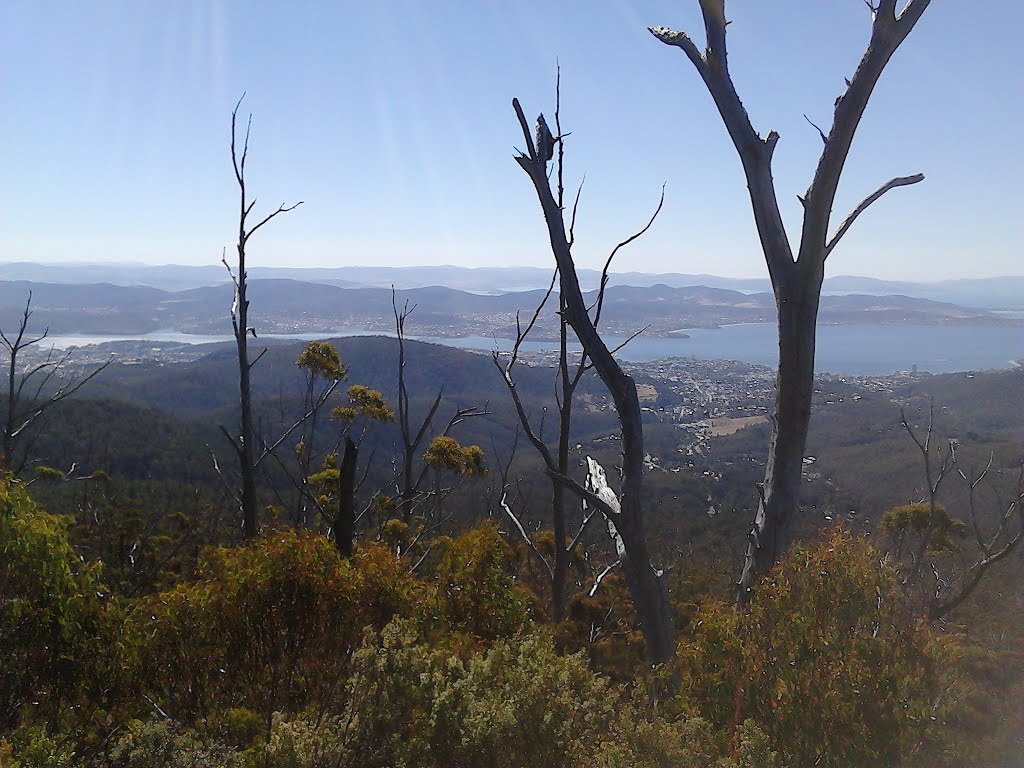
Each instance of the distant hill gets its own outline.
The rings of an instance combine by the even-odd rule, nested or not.
[[[139,335],[165,329],[194,334],[229,334],[233,286],[227,283],[170,291],[143,285],[0,281],[0,329],[18,326],[28,293],[32,293],[33,329],[48,327],[53,334]],[[646,327],[649,336],[668,335],[685,328],[706,328],[739,323],[774,322],[774,300],[769,292],[751,293],[699,285],[675,286],[659,284],[644,287],[613,285],[608,289],[602,316],[602,329],[613,335],[627,335]],[[329,333],[336,330],[378,332],[394,329],[392,289],[373,287],[347,288],[324,283],[275,278],[250,280],[251,320],[259,333]],[[415,307],[410,326],[410,334],[433,337],[495,336],[507,339],[515,335],[517,313],[530,315],[543,297],[543,290],[483,294],[435,285],[396,291],[397,306]],[[822,324],[871,323],[933,325],[982,324],[997,325],[1018,324],[1023,321],[981,310],[906,296],[853,294],[823,297],[820,316]],[[534,339],[557,335],[557,301],[550,301],[535,330]],[[585,295],[589,304],[596,302],[597,294],[591,290]]]
[[[54,333],[84,332],[88,333],[129,334],[150,332],[161,327],[158,307],[172,295],[166,291],[146,286],[123,286],[106,283],[82,284],[43,283],[20,280],[16,281],[0,281],[0,329],[8,330],[18,327],[30,295],[32,314],[30,328],[38,331],[48,327]]]
[[[160,457],[160,452],[190,441],[188,464],[194,474],[211,483],[208,445],[226,457],[227,445],[218,426],[234,430],[238,420],[237,359],[230,343],[221,345],[202,358],[188,363],[127,365],[115,363],[89,384],[87,397],[73,398],[60,407],[74,418],[61,415],[39,450],[45,461],[64,466],[77,459],[84,471],[113,468],[136,479],[158,479],[174,477],[184,458]],[[443,400],[435,418],[435,432],[442,430],[457,408],[476,407],[487,415],[466,420],[454,431],[459,439],[483,446],[493,467],[495,450],[506,459],[516,438],[517,416],[504,384],[490,356],[411,340],[406,342],[406,378],[414,424],[418,425],[438,392],[443,390]],[[304,376],[295,364],[302,342],[272,343],[253,373],[254,406],[259,426],[272,436],[303,413]],[[351,337],[334,340],[350,376],[337,391],[332,405],[347,402],[347,386],[360,383],[381,391],[393,408],[397,400],[397,339],[381,337]],[[539,426],[545,409],[554,411],[554,369],[518,365],[515,378],[526,408]],[[376,425],[365,435],[365,455],[379,451],[378,471],[386,475],[400,440],[396,423]],[[576,409],[574,428],[581,438],[613,432],[617,420],[610,409],[588,409],[581,406]],[[604,400],[605,392],[592,372],[581,381],[578,394]],[[124,404],[123,421],[110,416],[91,421],[96,414],[117,412],[116,402]],[[325,442],[338,430],[326,422],[321,427]],[[525,458],[533,455],[522,438],[518,449]],[[544,438],[552,439],[549,419]],[[139,457],[117,455],[123,449]],[[135,452],[135,443],[149,445]]]
[[[81,284],[108,283],[125,286],[147,286],[170,290],[176,290],[230,281],[222,265],[189,266],[179,265],[149,265],[138,263],[81,263],[40,264],[29,262],[0,263],[0,276],[3,280]]]
[[[1024,276],[1009,276],[989,278],[963,279],[928,282],[909,282],[887,281],[866,277],[838,276],[826,279],[824,289],[828,292],[844,293],[887,294],[903,294],[914,297],[953,303],[974,308],[1017,310],[1024,309]]]
[[[192,416],[233,408],[237,405],[237,360],[233,344],[225,343],[197,361],[179,364],[113,365],[90,385],[90,396],[115,398],[174,414]],[[466,403],[470,400],[483,402],[507,399],[507,393],[489,355],[468,352],[455,348],[409,340],[407,344],[407,381],[410,392],[432,398],[442,386],[450,400]],[[393,399],[397,394],[397,339],[373,336],[369,337],[349,337],[333,340],[350,374],[351,383],[368,384]],[[259,399],[294,398],[302,394],[304,378],[294,363],[303,346],[302,342],[281,342],[270,345],[253,376],[253,395]],[[522,366],[520,388],[539,402],[547,402],[552,391],[550,375],[541,369]]]
[[[251,279],[289,279],[351,288],[364,287],[411,289],[432,286],[442,286],[463,291],[492,293],[515,292],[545,288],[550,281],[551,269],[538,267],[487,267],[469,268],[446,265],[396,267],[350,266],[331,268],[254,267],[249,270]],[[136,263],[101,263],[97,264],[12,262],[0,264],[0,280],[82,284],[105,283],[127,286],[146,286],[174,291],[229,283],[227,273],[221,265],[148,265]],[[936,281],[888,281],[869,277],[837,276],[825,279],[825,293],[898,294],[983,309],[1024,310],[1024,275]],[[610,275],[610,285],[648,287],[660,284],[672,287],[702,286],[748,292],[769,292],[771,288],[768,278],[729,278],[706,274],[615,272]],[[581,268],[578,272],[584,290],[598,288],[600,272]]]

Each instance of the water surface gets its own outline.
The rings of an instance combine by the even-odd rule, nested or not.
[[[933,373],[973,370],[1004,369],[1012,366],[1014,360],[1024,359],[1024,328],[1003,326],[826,325],[817,328],[817,371],[860,375],[887,374],[912,368]],[[627,362],[644,362],[667,357],[692,357],[700,359],[726,359],[773,366],[777,364],[777,338],[774,323],[727,325],[719,329],[687,329],[688,338],[637,337],[617,354]],[[70,335],[49,337],[48,341],[59,348],[125,340],[196,344],[232,341],[232,335],[198,335],[166,330],[148,334],[129,336]],[[423,341],[476,350],[511,350],[512,340],[478,336],[459,338],[413,337]],[[324,338],[325,333],[300,333],[296,334],[266,334],[260,338],[308,340]],[[525,342],[523,350],[533,352],[557,351],[557,342]],[[368,335],[365,330],[342,328],[327,334],[332,337]],[[625,338],[608,336],[606,340],[610,347],[618,346]]]

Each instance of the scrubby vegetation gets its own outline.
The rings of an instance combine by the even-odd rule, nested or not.
[[[1001,658],[954,634],[937,632],[907,611],[893,573],[869,542],[838,526],[818,543],[792,549],[758,591],[748,611],[737,613],[680,576],[674,593],[681,652],[675,668],[646,669],[634,618],[627,614],[595,639],[596,599],[628,605],[621,582],[610,576],[594,598],[579,595],[562,625],[550,625],[520,553],[490,523],[439,539],[413,561],[387,543],[364,543],[348,561],[322,535],[274,526],[243,546],[204,548],[194,572],[158,581],[149,593],[133,596],[107,586],[103,561],[81,557],[69,539],[68,519],[39,510],[24,485],[8,478],[0,482],[0,641],[6,655],[0,678],[0,765],[9,768],[36,766],[178,766],[315,768],[409,766],[826,766],[955,764],[964,738],[977,738],[1009,682],[999,676]]]

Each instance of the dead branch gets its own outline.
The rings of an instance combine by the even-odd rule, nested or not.
[[[284,441],[322,409],[341,381],[341,379],[333,381],[318,397],[316,401],[310,409],[290,426],[268,447],[265,443],[262,453],[254,460],[254,467],[258,467],[268,456],[276,451]]]
[[[547,572],[549,578],[553,578],[554,574],[553,569],[546,559],[536,546],[532,538],[527,532],[524,526],[509,506],[507,502],[507,494],[503,490],[500,504],[506,515],[518,532],[523,541],[531,551]]]
[[[594,322],[595,327],[599,325],[604,302],[606,288],[609,280],[608,273],[613,260],[620,250],[644,235],[654,223],[663,208],[666,184],[663,183],[658,203],[653,213],[644,227],[617,244],[610,253],[603,267],[600,280]]]
[[[19,356],[31,347],[40,343],[48,337],[48,328],[38,335],[29,334],[28,329],[33,312],[31,308],[33,292],[29,292],[16,333],[11,338],[0,328],[0,346],[7,351],[7,390],[5,394],[5,417],[0,443],[0,465],[4,465],[16,475],[21,473],[29,462],[31,449],[36,440],[30,437],[26,444],[23,439],[27,431],[52,407],[72,396],[114,362],[112,357],[85,374],[65,377],[72,358],[71,349],[58,356],[52,346],[41,361],[19,372]],[[20,448],[20,458],[14,458],[15,450]],[[55,377],[64,378],[62,383],[54,382]]]
[[[513,158],[531,180],[543,213],[551,248],[559,274],[561,316],[572,329],[612,398],[622,431],[622,460],[621,509],[616,524],[628,546],[628,558],[623,559],[627,584],[643,628],[648,660],[655,664],[670,660],[675,655],[675,642],[666,593],[650,565],[642,509],[643,436],[639,402],[635,382],[618,364],[598,332],[589,314],[582,294],[565,224],[562,202],[553,195],[547,164],[550,158],[545,146],[542,113],[537,119],[539,142],[533,141],[522,107],[516,98],[512,103],[526,146]],[[578,494],[588,497],[585,489],[563,473],[548,469],[547,474]],[[559,160],[561,165],[563,141],[559,140]],[[601,499],[604,509],[610,509],[608,503]]]
[[[597,575],[593,584],[588,592],[588,597],[594,598],[602,582],[613,570],[621,565],[621,559],[617,559],[609,564]]]
[[[1024,539],[1024,461],[1020,465],[1014,496],[1006,510],[1001,516],[996,531],[987,542],[983,541],[977,519],[974,491],[985,478],[991,465],[991,461],[973,481],[969,481],[969,511],[981,557],[967,568],[956,581],[963,581],[963,585],[958,592],[952,595],[944,601],[939,601],[937,594],[929,613],[931,620],[940,619],[956,608],[971,596],[991,566],[1002,560],[1014,551]],[[1009,534],[1010,525],[1016,513],[1018,529],[1011,537]],[[997,548],[998,541],[1005,536],[1007,538],[1004,544]],[[950,583],[944,591],[949,594],[952,585]],[[966,479],[964,474],[958,470],[959,474]]]
[[[828,141],[827,137],[819,126],[812,121],[810,119],[805,113],[804,118],[818,133],[823,143],[827,145]]]
[[[825,248],[826,257],[830,254],[843,236],[849,229],[857,218],[872,204],[889,191],[898,187],[912,185],[924,180],[924,174],[918,173],[910,176],[898,177],[891,179],[862,201],[847,217],[836,232],[828,242]]]

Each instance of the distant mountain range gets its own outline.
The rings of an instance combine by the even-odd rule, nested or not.
[[[173,291],[145,285],[16,281],[0,281],[0,328],[8,330],[18,325],[28,296],[32,296],[32,328],[48,327],[53,334],[141,335],[163,329],[196,334],[229,334],[233,287],[228,282]],[[657,284],[649,286],[612,285],[607,291],[601,327],[611,335],[626,335],[645,327],[650,336],[671,336],[692,328],[706,328],[739,323],[773,322],[776,314],[771,293],[749,293],[718,287]],[[394,327],[392,289],[376,287],[343,287],[326,283],[275,278],[250,280],[251,320],[259,332],[270,334],[391,331]],[[416,307],[408,325],[410,334],[426,337],[516,336],[517,313],[529,317],[545,294],[542,289],[490,294],[437,286],[398,289],[394,296],[398,306]],[[819,320],[825,324],[1001,325],[1020,324],[1024,321],[988,311],[901,295],[824,295]],[[557,300],[550,300],[536,325],[533,339],[552,338],[557,332]],[[587,293],[588,304],[595,302],[596,292]]]
[[[285,279],[348,288],[367,287],[408,289],[439,286],[470,292],[498,293],[527,291],[547,287],[551,276],[550,269],[533,267],[487,267],[471,268],[450,266],[398,267],[347,266],[328,268],[253,267],[248,271],[252,279]],[[0,264],[0,280],[69,284],[107,283],[120,286],[145,286],[172,291],[226,284],[230,280],[221,265],[194,266],[172,265],[155,266],[133,263],[83,264],[70,263],[50,264],[19,262]],[[868,277],[838,276],[825,279],[824,292],[831,294],[903,295],[980,309],[1001,310],[1024,310],[1024,276],[1013,276],[921,282],[880,280]],[[610,285],[640,287],[660,285],[676,288],[699,286],[745,292],[769,292],[771,287],[767,278],[740,279],[698,274],[620,272],[610,275]],[[597,289],[600,272],[581,268],[579,275],[584,289]]]

